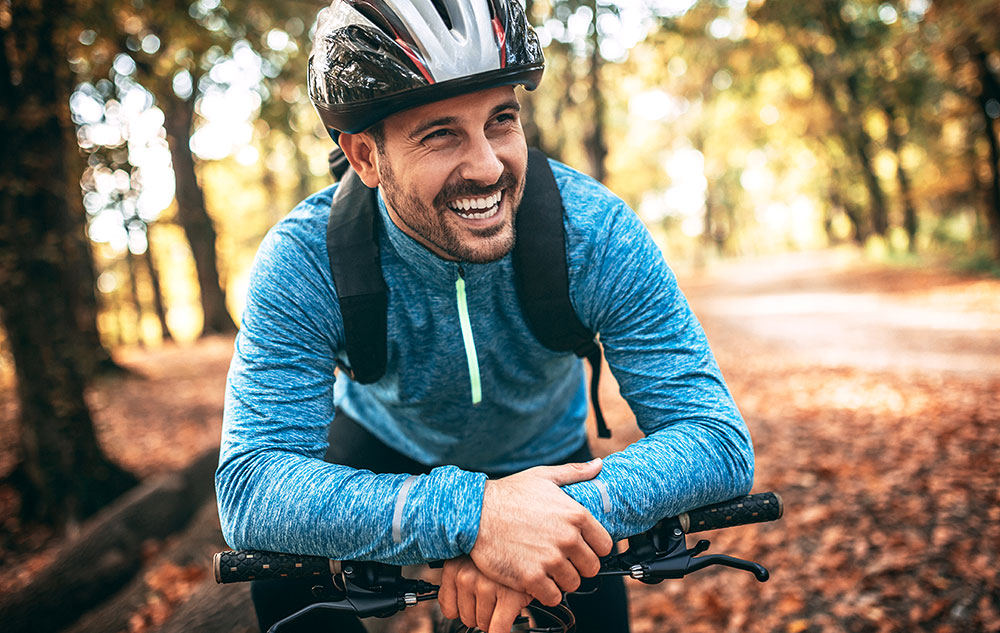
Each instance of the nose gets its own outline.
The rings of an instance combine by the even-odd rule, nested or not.
[[[497,150],[485,135],[478,135],[468,140],[468,147],[459,170],[459,174],[463,179],[485,185],[492,185],[499,180],[504,170],[504,166],[497,154]]]

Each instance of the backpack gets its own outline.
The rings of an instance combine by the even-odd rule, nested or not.
[[[524,200],[532,201],[520,209],[515,218],[516,240],[512,255],[516,286],[521,308],[529,328],[543,346],[553,351],[571,351],[591,364],[590,394],[595,411],[599,438],[611,437],[599,405],[598,392],[602,353],[594,334],[580,322],[570,302],[562,200],[546,156],[537,149],[529,149]],[[385,374],[387,349],[387,288],[381,272],[378,241],[379,213],[375,190],[367,187],[336,150],[330,157],[331,170],[341,181],[333,197],[327,228],[327,245],[331,271],[338,296],[344,325],[349,365],[338,361],[338,365],[354,380],[362,384],[371,384]]]

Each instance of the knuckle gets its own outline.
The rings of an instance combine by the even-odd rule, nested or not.
[[[573,533],[565,533],[558,536],[555,541],[556,547],[563,552],[570,550],[576,545],[578,539],[576,539]]]
[[[477,575],[472,569],[468,568],[463,568],[457,572],[456,577],[456,581],[461,584],[465,585],[469,585],[476,579]]]
[[[568,511],[568,518],[573,525],[584,525],[590,516],[588,512],[583,507],[574,507]]]
[[[541,569],[530,573],[525,578],[527,586],[532,587],[539,587],[545,584],[548,579],[548,575]]]

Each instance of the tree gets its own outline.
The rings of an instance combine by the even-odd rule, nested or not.
[[[21,461],[15,478],[22,495],[22,515],[57,525],[70,525],[90,514],[133,485],[136,479],[106,458],[99,445],[84,397],[85,378],[80,355],[89,349],[78,333],[74,302],[82,291],[73,285],[80,280],[70,269],[77,261],[73,254],[79,239],[80,224],[74,216],[71,200],[78,195],[75,173],[70,173],[67,157],[76,153],[68,107],[70,80],[67,61],[67,30],[61,20],[74,8],[61,0],[19,0],[0,9],[0,127],[7,148],[0,158],[0,304],[16,370],[21,425],[20,438]]]
[[[988,176],[982,201],[991,229],[996,259],[1000,260],[1000,122],[1000,13],[1000,6],[988,0],[977,0],[970,2],[956,2],[952,0],[944,0],[934,3],[928,15],[928,29],[934,34],[930,39],[931,49],[943,66],[951,90],[963,97],[975,112],[969,123],[974,146],[981,140],[987,149],[981,160],[985,165]],[[978,165],[972,165],[973,183],[979,186]],[[975,158],[980,152],[974,147],[970,153]]]

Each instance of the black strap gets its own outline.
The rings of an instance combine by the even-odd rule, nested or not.
[[[350,167],[350,165],[345,155],[339,146],[335,146],[328,156],[328,165],[332,176],[339,181]]]
[[[327,245],[331,271],[338,296],[344,326],[349,366],[340,365],[355,380],[364,384],[375,382],[385,373],[387,349],[387,287],[382,276],[378,244],[378,227],[379,217],[374,189],[368,188],[353,170],[348,170],[342,178],[333,198],[327,229]]]
[[[595,339],[594,333],[581,323],[570,301],[565,228],[563,222],[564,209],[560,193],[546,156],[537,149],[529,149],[524,197],[516,217],[516,241],[513,253],[515,276],[521,307],[530,329],[544,346],[555,351],[572,351],[590,362],[592,372],[591,383],[591,400],[594,406],[599,438],[611,437],[598,401],[598,389],[601,366],[601,350]]]

